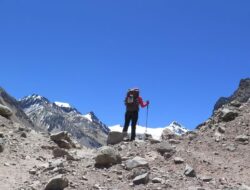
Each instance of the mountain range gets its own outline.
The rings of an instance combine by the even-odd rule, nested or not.
[[[18,101],[19,105],[29,118],[36,126],[40,126],[43,130],[47,130],[48,132],[53,133],[61,131],[66,131],[70,133],[74,137],[83,145],[87,147],[100,147],[106,143],[107,136],[109,132],[109,128],[97,118],[93,111],[85,115],[81,114],[77,109],[71,106],[67,103],[57,102],[51,102],[46,98],[36,94],[32,94],[34,95],[27,96],[23,98]]]
[[[12,116],[14,120],[22,123],[26,126],[31,126],[29,127],[43,132],[56,133],[62,131],[66,131],[70,134],[79,142],[86,147],[93,148],[97,148],[106,144],[109,131],[112,130],[116,130],[120,131],[123,129],[118,125],[109,127],[99,120],[97,116],[92,111],[84,115],[74,107],[67,103],[56,101],[58,102],[52,102],[47,98],[37,94],[33,94],[25,97],[21,99],[17,100],[11,96],[1,87],[1,93],[2,105],[3,103],[17,112]],[[167,128],[178,135],[184,134],[188,130],[176,122],[172,122],[169,126],[161,128],[147,128],[147,133],[152,134],[153,138],[160,139],[163,130]],[[137,126],[137,135],[139,139],[145,132],[145,127]]]

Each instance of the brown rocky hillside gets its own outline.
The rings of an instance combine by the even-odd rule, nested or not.
[[[249,142],[250,130],[250,101],[249,97],[240,102],[236,97],[231,99],[216,109],[209,119],[197,127],[197,130],[181,136],[177,136],[169,134],[163,134],[163,140],[159,141],[149,138],[143,141],[137,140],[133,142],[121,142],[117,144],[105,146],[98,150],[85,148],[76,143],[68,134],[63,132],[52,136],[41,132],[37,132],[16,119],[12,120],[11,109],[4,107],[0,108],[0,189],[13,190],[72,190],[133,190],[163,190],[167,189],[180,190],[250,190],[250,146]],[[250,79],[245,79],[244,83],[250,83]],[[245,88],[250,88],[247,84]],[[247,91],[250,89],[242,89]]]

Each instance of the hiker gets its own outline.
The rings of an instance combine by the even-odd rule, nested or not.
[[[138,119],[139,105],[143,108],[149,105],[149,101],[144,102],[140,96],[139,95],[139,90],[138,88],[134,88],[128,90],[125,100],[126,110],[125,117],[125,121],[123,129],[123,133],[125,133],[126,134],[131,120],[132,124],[131,125],[131,141],[135,140],[136,132],[136,126]]]

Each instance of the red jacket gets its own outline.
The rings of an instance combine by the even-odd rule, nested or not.
[[[149,102],[147,101],[148,102],[143,102],[143,100],[139,95],[138,99],[140,106],[143,108],[147,106],[148,106]]]

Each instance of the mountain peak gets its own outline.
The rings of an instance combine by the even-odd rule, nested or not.
[[[31,94],[33,95],[26,96],[18,101],[21,102],[22,102],[28,105],[33,104],[44,104],[42,103],[48,104],[49,102],[50,101],[46,98],[40,95],[36,94]]]
[[[168,129],[175,133],[175,134],[180,135],[184,134],[189,131],[189,130],[182,125],[176,121],[173,121],[170,125],[166,127]]]
[[[40,95],[36,94],[31,94],[33,95],[26,96],[20,100],[27,100],[31,99],[36,100],[44,100],[48,101],[48,99]]]

